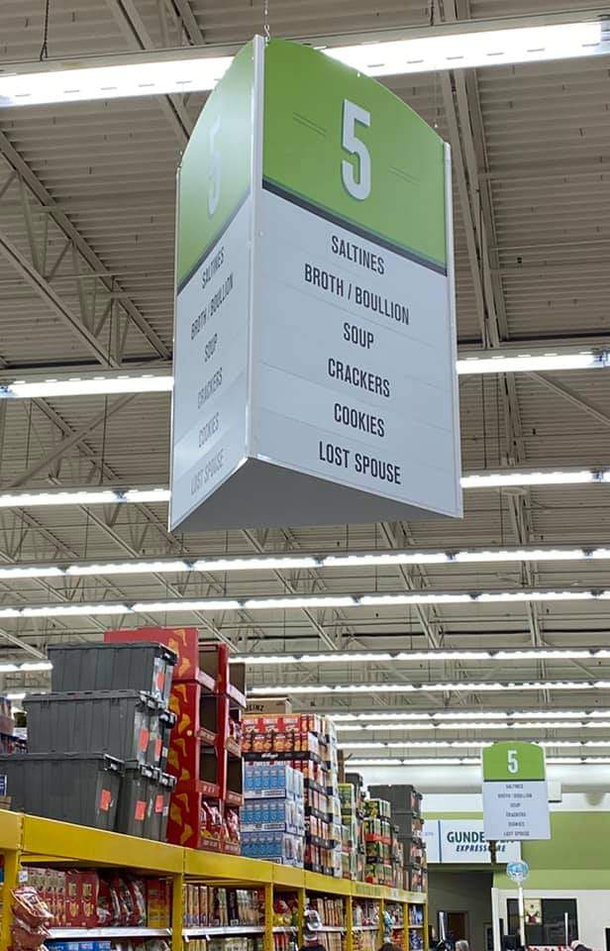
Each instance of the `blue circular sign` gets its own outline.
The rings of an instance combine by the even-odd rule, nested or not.
[[[529,865],[524,861],[515,861],[507,864],[506,871],[508,877],[517,884],[520,884],[525,881],[529,873]]]

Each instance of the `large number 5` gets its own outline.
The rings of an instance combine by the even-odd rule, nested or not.
[[[507,764],[508,772],[513,775],[519,773],[519,766],[517,750],[509,749],[507,752]]]
[[[359,200],[364,200],[370,195],[371,187],[371,163],[370,154],[366,146],[356,135],[356,122],[369,128],[371,120],[370,113],[345,98],[343,102],[342,145],[345,150],[358,158],[358,179],[355,175],[355,165],[350,161],[343,158],[341,166],[342,181],[346,189],[351,196]]]
[[[216,139],[220,129],[221,121],[219,116],[212,125],[209,132],[209,149],[210,165],[208,175],[208,213],[211,218],[214,214],[219,204],[221,185],[221,163],[220,154],[217,147]]]

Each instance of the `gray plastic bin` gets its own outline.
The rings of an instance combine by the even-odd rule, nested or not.
[[[153,751],[150,741],[151,716],[157,712],[158,702],[144,692],[134,691],[65,693],[28,696],[24,702],[28,717],[28,749],[34,753],[53,752],[87,752],[93,750],[101,750],[124,761],[151,765]]]
[[[102,752],[82,753],[5,754],[0,756],[0,773],[6,774],[8,793],[11,797],[13,810],[111,831],[115,829],[116,814],[123,769],[121,761]]]
[[[165,710],[161,710],[159,716],[159,724],[161,743],[161,749],[160,754],[155,765],[159,767],[163,772],[166,768],[172,732],[177,722],[177,716],[173,711]]]
[[[177,661],[176,653],[164,645],[156,643],[133,642],[125,643],[68,644],[49,646],[48,656],[53,665],[51,679],[53,692],[74,692],[94,690],[137,690],[147,692],[167,704],[171,692],[173,669]]]
[[[116,825],[116,831],[126,834],[141,837],[145,835],[145,829],[147,818],[153,810],[157,784],[157,770],[147,765],[126,766],[122,782],[117,812]]]
[[[176,777],[164,773],[159,770],[155,770],[150,807],[145,823],[144,832],[145,837],[165,842],[166,837],[167,824],[169,813],[171,794],[176,784]]]

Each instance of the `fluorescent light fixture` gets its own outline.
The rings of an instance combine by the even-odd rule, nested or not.
[[[13,701],[21,701],[25,698],[26,694],[25,692],[10,692],[6,694],[6,699]]]
[[[520,557],[518,552],[525,549],[503,549],[505,557],[493,559],[493,554],[462,552],[456,554],[441,552],[393,552],[369,554],[314,556],[258,556],[251,558],[199,559],[193,567],[197,571],[218,570],[254,570],[258,567],[273,567],[272,561],[277,564],[277,570],[304,567],[338,567],[403,564],[436,564],[456,561],[543,560],[545,548],[536,548],[527,557]],[[96,489],[82,488],[0,493],[0,507],[21,507],[75,504],[79,505],[163,503],[170,501],[170,490],[165,487],[141,487],[118,489],[100,487]],[[525,472],[506,472],[478,473],[462,476],[462,489],[478,489],[586,484],[610,484],[610,470],[578,470]],[[549,560],[570,560],[570,556],[561,549],[550,550]],[[581,554],[575,549],[575,558],[592,557],[588,552]],[[604,548],[600,548],[596,557],[608,557]]]
[[[119,375],[110,377],[102,376],[78,378],[79,377],[34,381],[16,380],[9,383],[0,382],[0,399],[39,399],[99,395],[108,395],[132,393],[169,392],[173,389],[173,377],[169,375],[146,375],[141,376]],[[0,76],[0,87],[3,81]]]
[[[599,480],[594,471],[585,469],[584,470],[566,471],[512,472],[512,471],[476,474],[463,476],[461,480],[462,488],[467,489],[538,486],[581,484],[591,483]]]
[[[610,598],[610,591],[585,591],[571,590],[558,592],[537,590],[510,592],[458,593],[439,594],[431,592],[425,593],[352,596],[328,595],[290,596],[270,598],[261,597],[242,600],[228,598],[208,599],[184,599],[178,598],[159,601],[141,601],[129,604],[108,602],[98,603],[64,603],[28,606],[0,606],[0,617],[53,617],[77,615],[88,616],[127,614],[183,613],[204,611],[263,610],[285,610],[336,607],[374,607],[410,604],[445,603],[449,604],[478,603],[577,601],[600,598]],[[394,689],[384,685],[362,685],[363,689],[385,690]],[[469,689],[467,684],[458,682],[452,686],[443,689],[464,690]],[[505,685],[478,685],[478,689],[507,689]],[[610,688],[610,682],[599,681],[594,686],[606,687]],[[544,689],[532,685],[522,689]],[[408,688],[404,685],[396,685],[404,689]],[[319,689],[334,689],[328,686]]]
[[[489,711],[481,709],[468,711],[447,711],[382,713],[375,710],[344,713],[327,713],[328,718],[336,724],[338,730],[349,728],[341,724],[356,723],[356,729],[363,728],[359,725],[365,720],[370,729],[390,729],[386,724],[398,721],[427,721],[426,728],[432,725],[430,721],[440,721],[449,720],[458,722],[477,721],[550,719],[563,720],[571,719],[576,720],[610,717],[610,710],[597,710],[590,712],[579,710],[546,710],[506,711]],[[404,728],[411,728],[411,722],[404,722]]]
[[[414,33],[413,37],[323,49],[327,55],[371,76],[424,73],[433,71],[535,62],[602,55],[608,52],[608,44],[599,19],[585,22],[561,23],[486,29],[484,24],[473,24],[469,31],[457,28]],[[5,107],[192,92],[212,89],[232,62],[232,55],[202,56],[194,51],[170,51],[149,56],[144,54],[93,60],[89,65],[66,63],[29,66],[0,76],[0,107]],[[309,43],[316,45],[315,37]]]
[[[545,61],[604,54],[608,50],[599,21],[590,21],[539,26],[454,33],[384,42],[376,42],[325,50],[329,56],[370,76],[396,75]]]
[[[212,57],[192,57],[176,56],[168,61],[145,61],[88,67],[56,68],[51,64],[34,72],[6,74],[0,77],[0,108],[9,107],[110,99],[138,96],[185,93],[212,89],[225,72],[232,61],[232,56]]]
[[[244,600],[243,607],[247,610],[263,610],[309,608],[355,607],[359,600],[352,596],[337,596],[333,595],[319,596],[311,595],[309,596],[292,596],[269,598],[255,598]]]
[[[35,661],[20,663],[6,662],[0,663],[0,674],[5,673],[24,672],[28,673],[33,672],[51,670],[53,665],[48,661],[44,660],[39,661]]]
[[[138,504],[167,502],[170,497],[169,489],[162,488],[140,489],[100,489],[83,489],[48,491],[12,492],[0,494],[0,507],[21,507],[71,505],[93,505],[104,504],[108,505],[128,503]]]
[[[93,563],[77,563],[65,566],[49,565],[17,565],[0,567],[0,580],[70,576],[122,575],[153,573],[239,573],[249,571],[274,571],[347,567],[377,567],[410,564],[414,565],[480,563],[610,560],[610,548],[587,549],[583,546],[560,548],[507,548],[481,551],[435,552],[410,553],[405,551],[385,554],[374,552],[342,556],[295,555],[239,556],[190,560],[178,559],[129,560]],[[250,663],[263,663],[262,655],[252,655]],[[289,662],[285,659],[275,661],[269,657],[267,663]],[[335,660],[338,655],[334,652],[327,660]],[[296,656],[295,662],[308,663]],[[324,655],[314,655],[320,658],[319,662],[324,662]],[[596,656],[604,656],[599,651]]]
[[[607,729],[609,725],[607,721],[554,720],[510,721],[494,721],[481,719],[468,722],[432,720],[428,722],[401,722],[358,724],[337,724],[336,728],[338,733],[353,732],[416,732],[440,730],[449,731],[505,731],[534,730],[540,732],[545,730],[576,729],[595,727]]]
[[[457,662],[475,661],[496,662],[542,660],[587,660],[599,658],[601,652],[594,648],[574,649],[570,648],[560,649],[549,648],[545,649],[531,648],[533,649],[471,650],[377,651],[327,652],[305,654],[237,654],[232,657],[233,662],[245,663],[251,666],[343,664],[366,662],[377,663],[383,662],[430,663],[450,661]]]
[[[597,689],[603,690],[610,689],[610,684],[603,681],[545,681],[524,682],[472,682],[404,683],[313,684],[252,685],[248,692],[254,695],[314,695],[327,694],[331,695],[394,693],[440,693],[463,692],[469,693],[511,691],[512,692],[554,690],[565,691]]]
[[[548,353],[513,355],[508,355],[500,353],[492,357],[473,356],[457,360],[457,369],[458,375],[464,375],[498,373],[533,372],[552,372],[557,371],[607,368],[610,364],[610,351],[604,350],[595,352],[590,350],[577,353]]]
[[[435,766],[480,766],[481,762],[480,757],[440,757],[431,756],[422,758],[389,757],[383,758],[348,758],[349,766],[358,767],[391,766]],[[596,757],[592,756],[572,757],[558,757],[546,757],[546,763],[552,765],[610,765],[610,757],[606,756]]]
[[[170,373],[161,372],[157,374],[126,374],[52,378],[37,380],[15,380],[8,382],[0,382],[0,399],[38,399],[135,393],[172,392],[174,379]],[[457,360],[457,371],[459,375],[477,375],[490,373],[545,372],[579,369],[593,369],[610,367],[610,350],[560,354],[498,355],[488,358],[475,355]],[[5,79],[0,75],[0,89]],[[70,75],[74,77],[75,71],[70,69]]]
[[[450,748],[473,749],[484,749],[493,745],[493,740],[480,740],[448,741],[436,740],[408,741],[385,741],[343,742],[339,743],[339,749],[345,750],[354,749],[402,749],[406,748],[421,749],[446,749]],[[558,738],[553,740],[541,740],[536,744],[545,749],[564,748],[576,748],[583,749],[587,747],[604,748],[610,747],[610,741],[591,741],[571,740]]]

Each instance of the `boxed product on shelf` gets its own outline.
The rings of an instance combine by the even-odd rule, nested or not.
[[[381,799],[369,799],[364,801],[364,808],[366,817],[373,819],[387,819],[391,818],[391,806],[389,801]]]
[[[244,767],[244,794],[246,798],[283,797],[302,800],[304,791],[303,774],[286,763],[282,762],[247,762]]]
[[[267,832],[243,832],[241,842],[241,854],[247,857],[270,860],[283,864],[303,867],[303,836],[277,831],[269,831]]]
[[[302,799],[268,798],[247,800],[241,812],[242,831],[261,831],[275,829],[300,835],[304,835],[305,825],[304,809]]]
[[[49,645],[47,653],[53,667],[51,674],[51,688],[53,692],[67,692],[133,690],[144,691],[166,704],[170,695],[173,673],[177,660],[176,652],[159,643],[123,643],[66,644]]]
[[[147,927],[160,929],[165,928],[169,928],[171,924],[171,882],[167,879],[146,879],[146,893]]]

